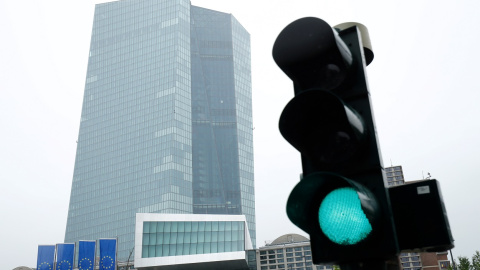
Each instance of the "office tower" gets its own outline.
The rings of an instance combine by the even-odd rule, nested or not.
[[[245,214],[253,245],[255,245],[255,227],[250,60],[250,47],[249,34],[232,15],[193,6],[186,0],[125,0],[96,5],[91,41],[79,135],[65,238],[66,242],[112,237],[119,237],[119,260],[126,260],[134,245],[135,213],[214,214]]]

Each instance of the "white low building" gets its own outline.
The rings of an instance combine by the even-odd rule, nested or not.
[[[195,214],[174,214],[138,213],[136,217],[135,240],[135,268],[141,270],[179,270],[190,269],[203,270],[248,269],[248,251],[253,249],[245,216],[241,215],[217,215]]]

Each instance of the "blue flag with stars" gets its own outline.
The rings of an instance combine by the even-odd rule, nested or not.
[[[78,266],[78,270],[94,270],[95,262],[95,250],[96,242],[94,241],[79,241],[79,245]]]
[[[54,270],[54,266],[55,246],[53,245],[40,245],[38,246],[37,265],[37,270]]]
[[[57,251],[56,270],[73,270],[74,260],[75,244],[73,243],[64,243],[62,244],[57,244]]]
[[[116,254],[117,240],[115,239],[101,239],[99,240],[100,250],[100,263],[99,261],[100,270],[116,270]]]

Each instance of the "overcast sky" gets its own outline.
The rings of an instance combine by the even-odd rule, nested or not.
[[[289,222],[285,213],[286,198],[299,179],[301,171],[300,154],[281,137],[277,124],[282,109],[293,96],[292,83],[272,61],[271,50],[276,36],[289,23],[301,17],[312,16],[322,18],[332,25],[350,21],[359,21],[369,28],[375,58],[368,68],[368,76],[384,166],[402,165],[407,180],[420,180],[429,173],[440,181],[455,242],[454,256],[470,256],[480,248],[479,182],[476,178],[480,173],[480,108],[479,49],[480,1],[472,0],[442,1],[299,0],[291,1],[241,0],[191,0],[194,5],[233,14],[251,34],[256,197],[257,247],[291,231],[306,235]],[[0,269],[12,269],[18,266],[36,267],[37,245],[61,243],[64,237],[86,72],[95,0],[0,0],[0,179],[3,190],[0,200]]]

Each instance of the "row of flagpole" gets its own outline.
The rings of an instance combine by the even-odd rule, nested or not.
[[[51,245],[38,245],[37,266],[37,270],[74,270],[75,248],[75,243],[61,243],[63,244]],[[99,270],[117,270],[117,239],[113,238],[114,239],[99,239],[99,251],[100,255],[98,264],[99,266]],[[95,270],[96,250],[96,240],[89,241],[81,240],[78,244],[78,255],[77,262],[78,270]]]

